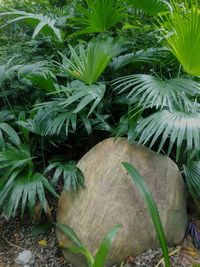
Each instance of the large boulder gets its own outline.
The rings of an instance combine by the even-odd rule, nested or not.
[[[179,243],[183,239],[187,223],[186,210],[186,203],[183,180],[177,166],[170,158],[156,153],[136,144],[131,144],[124,138],[109,138],[98,144],[94,147],[79,161],[78,166],[84,174],[86,179],[86,188],[75,194],[63,192],[61,198],[58,209],[57,218],[58,223],[66,224],[73,228],[80,240],[95,254],[102,239],[109,229],[117,224],[121,224],[122,226],[114,242],[107,261],[107,266],[111,266],[122,261],[128,256],[136,256],[148,248],[153,248],[159,245],[149,213],[144,200],[133,183],[130,177],[122,166],[121,162],[128,162],[134,165],[142,176],[143,176],[151,191],[157,204],[169,246]],[[68,251],[64,250],[65,257],[77,267],[82,267],[86,266],[83,258],[72,254]],[[69,247],[72,243],[60,232],[57,233],[59,242]]]

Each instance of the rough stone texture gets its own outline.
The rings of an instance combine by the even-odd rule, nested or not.
[[[120,262],[130,255],[135,256],[141,253],[148,248],[152,248],[159,246],[153,225],[144,200],[120,163],[125,161],[133,164],[144,178],[155,198],[169,245],[176,244],[183,239],[187,223],[186,210],[186,204],[183,180],[176,164],[168,157],[161,155],[135,144],[129,144],[125,138],[109,138],[98,144],[94,147],[79,161],[78,166],[83,172],[86,178],[86,189],[80,190],[77,194],[67,193],[63,193],[59,205],[57,216],[58,223],[66,224],[73,228],[82,242],[95,254],[102,238],[107,232],[111,228],[116,224],[121,224],[122,228],[116,238],[107,261],[107,266],[111,266]],[[77,267],[82,267],[86,266],[82,257],[78,255],[74,255],[66,250],[64,252],[66,258],[72,262]],[[71,246],[70,242],[62,233],[58,232],[57,235],[60,243],[64,243],[66,247]]]
[[[29,263],[30,263],[33,258],[33,256],[32,252],[28,250],[24,250],[24,251],[18,254],[18,256],[15,261],[17,264],[25,265]]]

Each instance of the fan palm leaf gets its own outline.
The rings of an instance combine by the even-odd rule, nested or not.
[[[51,64],[51,62],[47,61],[43,60],[45,61],[41,61],[35,62],[31,64],[27,64],[20,67],[18,71],[18,77],[20,81],[25,82],[29,84],[32,80],[32,78],[34,83],[34,77],[40,76],[44,75],[45,77],[49,77],[49,76],[55,79],[55,77],[50,67],[49,67]]]
[[[62,111],[58,113],[59,112],[56,112],[50,126],[46,131],[46,134],[52,135],[57,134],[55,135],[59,135],[62,129],[65,128],[65,134],[67,137],[70,130],[70,126],[73,131],[76,131],[77,125],[77,114],[73,113],[73,110],[67,109],[62,109]],[[57,103],[57,101],[52,101],[52,103]]]
[[[0,85],[3,84],[4,81],[7,80],[11,79],[14,75],[16,70],[18,70],[20,67],[20,65],[17,65],[11,66],[11,64],[15,58],[16,57],[12,57],[12,58],[8,60],[8,62],[3,65],[0,66]]]
[[[51,113],[49,114],[43,112],[45,111],[40,110],[34,117],[33,119],[27,119],[26,121],[24,117],[24,120],[18,121],[17,122],[18,125],[22,126],[22,127],[30,132],[37,134],[41,136],[45,136],[47,131],[51,124],[51,119],[48,115],[52,114]]]
[[[32,159],[29,148],[24,145],[20,145],[16,147],[12,146],[5,147],[7,148],[0,152],[0,170],[3,170],[2,174],[0,178],[0,207],[4,213],[7,218],[14,217],[21,206],[21,215],[23,216],[25,208],[28,207],[32,213],[38,200],[45,212],[47,212],[47,202],[45,196],[45,188],[55,196],[58,197],[58,196],[52,187],[48,182],[44,176],[39,173],[33,172],[33,164]]]
[[[127,97],[132,102],[136,99],[138,99],[138,105],[144,107],[156,107],[156,109],[162,109],[167,107],[171,111],[176,105],[180,108],[186,108],[186,110],[192,110],[194,105],[189,98],[199,95],[200,91],[200,84],[194,81],[187,79],[181,78],[177,78],[166,80],[150,75],[140,74],[136,74],[123,77],[119,78],[114,82],[115,90],[117,90],[119,94],[123,93],[127,93]]]
[[[2,12],[0,13],[0,17],[6,16],[13,17],[15,18],[8,20],[7,23],[8,24],[15,23],[21,21],[23,21],[28,24],[35,28],[34,29],[34,30],[32,38],[34,38],[41,32],[44,34],[49,35],[55,37],[58,41],[62,42],[61,32],[60,31],[56,26],[56,19],[48,17],[48,16],[40,14],[28,13],[29,12],[15,10],[15,11],[6,12]]]
[[[56,161],[57,162],[53,162],[45,169],[44,174],[46,174],[51,171],[54,170],[54,172],[51,182],[53,186],[57,185],[58,181],[61,177],[63,177],[64,183],[64,190],[69,191],[78,191],[79,188],[82,187],[84,188],[85,185],[84,176],[81,170],[73,163],[67,163]]]
[[[20,145],[20,141],[19,137],[17,133],[14,129],[14,128],[9,125],[8,123],[0,122],[0,148],[4,148],[5,146],[5,141],[4,134],[6,134],[9,139],[12,143],[16,145]]]
[[[135,131],[135,138],[139,137],[139,143],[145,144],[149,143],[150,148],[159,140],[158,152],[161,150],[166,142],[169,141],[168,150],[168,156],[171,151],[173,146],[176,145],[176,159],[178,160],[183,144],[189,158],[190,153],[193,152],[197,158],[199,157],[200,147],[200,113],[196,112],[195,113],[179,111],[174,110],[171,112],[167,110],[163,110],[155,113],[139,121],[138,125]]]
[[[188,165],[183,165],[183,172],[187,182],[188,188],[192,196],[195,201],[200,197],[200,162],[198,161],[192,161],[187,164]]]
[[[198,76],[200,75],[200,64],[199,66],[200,58],[200,15],[197,3],[195,6],[196,1],[190,0],[192,1],[184,1],[184,10],[177,5],[176,1],[172,1],[173,5],[174,12],[167,16],[161,16],[159,22],[161,29],[162,38],[164,39],[164,44],[168,47],[178,60],[181,64],[187,73]]]
[[[72,93],[73,94],[66,99],[59,103],[59,106],[65,108],[75,103],[78,103],[76,107],[73,111],[73,113],[77,113],[83,110],[86,106],[90,104],[94,101],[89,111],[88,116],[93,112],[104,96],[105,92],[105,88],[106,89],[104,84],[97,84],[99,85],[81,86],[83,87],[71,88],[67,89],[70,90]]]
[[[89,42],[86,49],[83,44],[79,44],[78,49],[78,53],[74,48],[69,46],[71,54],[71,59],[69,59],[62,54],[63,62],[61,66],[70,76],[83,82],[88,85],[95,83],[103,72],[110,62],[112,58],[121,52],[121,45],[115,42],[111,39],[106,40],[98,40]]]
[[[15,117],[15,116],[12,111],[5,109],[3,110],[1,110],[0,113],[0,124],[2,122],[6,122],[14,119]]]
[[[20,206],[21,210],[21,216],[23,216],[26,206],[33,213],[36,203],[38,200],[45,212],[47,212],[47,201],[45,195],[45,188],[55,196],[58,197],[58,196],[54,190],[50,185],[44,176],[39,173],[34,173],[30,172],[24,175],[22,173],[20,176],[18,172],[13,172],[13,174],[9,177],[7,182],[4,186],[0,191],[0,207],[2,207],[5,215],[8,218],[16,216],[17,210]]]
[[[22,145],[20,145],[16,147],[10,146],[4,150],[2,151],[0,151],[0,168],[7,168],[9,167],[14,170],[15,169],[19,168],[23,169],[25,167],[32,165],[32,158],[29,150],[27,146],[20,144]]]
[[[123,8],[121,4],[120,6],[120,0],[119,2],[115,0],[86,0],[87,6],[88,7],[79,6],[79,10],[83,17],[75,18],[77,19],[79,24],[83,25],[83,29],[75,33],[76,35],[80,34],[93,33],[104,32],[116,25],[122,18],[123,16]]]
[[[160,60],[160,54],[163,52],[165,52],[169,50],[165,48],[160,47],[162,48],[150,48],[143,50],[136,51],[136,52],[118,56],[119,57],[115,57],[110,65],[114,70],[117,70],[127,65],[132,63],[132,64],[140,62],[143,63],[149,63],[158,62],[156,61]]]
[[[130,5],[137,9],[141,10],[145,13],[149,15],[157,15],[159,13],[171,10],[171,6],[168,1],[162,0],[132,0],[130,3]]]

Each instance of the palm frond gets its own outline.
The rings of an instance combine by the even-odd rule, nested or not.
[[[137,9],[141,10],[145,13],[153,16],[159,14],[159,13],[167,11],[172,10],[172,8],[168,1],[162,0],[131,0],[130,5]]]
[[[55,77],[51,69],[51,62],[49,61],[38,61],[31,64],[27,64],[20,67],[18,71],[18,78],[19,80],[28,84],[32,84],[32,82],[34,82],[34,77],[38,77],[42,76],[49,77],[49,76],[55,79]],[[33,81],[32,80],[33,78]]]
[[[43,175],[39,173],[31,172],[26,173],[28,174],[24,174],[18,175],[20,174],[14,172],[11,176],[7,178],[8,180],[0,191],[0,206],[3,210],[5,216],[8,218],[16,216],[19,206],[21,210],[21,216],[25,215],[24,214],[25,208],[29,208],[33,216],[34,209],[38,200],[45,212],[47,212],[47,201],[45,195],[45,188],[53,194],[54,196],[59,197]]]
[[[5,142],[4,138],[5,140],[3,133],[6,134],[6,135],[12,143],[16,145],[20,145],[20,139],[17,133],[14,129],[15,128],[11,127],[8,123],[1,122],[3,123],[0,123],[0,148],[4,148],[5,146]]]
[[[1,110],[0,113],[0,123],[9,121],[14,119],[15,117],[12,111],[5,109],[3,110]]]
[[[55,78],[54,74],[52,78],[52,75],[49,73],[33,73],[28,75],[27,74],[26,79],[27,79],[31,82],[32,86],[43,89],[45,91],[50,92],[54,92],[56,91],[56,87],[54,79],[56,79]]]
[[[48,182],[44,176],[39,173],[33,172],[33,163],[32,161],[33,157],[31,156],[30,149],[25,145],[22,144],[18,146],[13,146],[9,145],[2,151],[0,151],[0,170],[4,171],[0,177],[0,209],[3,210],[4,214],[7,218],[14,217],[18,211],[19,207],[21,210],[21,216],[23,216],[26,207],[30,209],[32,215],[35,207],[37,201],[40,203],[42,208],[47,212],[47,202],[45,196],[45,189],[46,189],[55,196],[58,197],[58,196],[52,187]]]
[[[78,113],[83,110],[86,106],[90,104],[94,101],[88,113],[88,117],[93,112],[104,96],[105,92],[105,88],[106,89],[104,84],[95,84],[97,85],[83,86],[75,88],[66,88],[67,91],[72,91],[71,96],[62,101],[60,101],[59,106],[63,108],[66,108],[73,104],[77,104],[76,108],[73,111],[73,113]]]
[[[11,57],[13,58],[9,59],[7,63],[3,65],[0,65],[0,85],[6,80],[12,79],[12,78],[14,75],[17,69],[18,70],[20,67],[20,65],[15,65],[11,66],[13,61],[15,58],[16,57]]]
[[[127,92],[127,97],[130,101],[134,101],[134,99],[138,99],[138,104],[144,107],[155,107],[161,109],[168,107],[171,111],[175,106],[188,110],[192,110],[194,105],[189,98],[193,96],[198,96],[200,92],[200,85],[199,83],[189,79],[177,78],[166,80],[150,75],[140,74],[134,74],[136,75],[131,75],[117,79],[114,83],[115,89],[119,91],[119,94]]]
[[[113,136],[118,137],[127,135],[128,140],[132,140],[134,138],[135,134],[135,130],[138,123],[138,121],[140,121],[142,113],[143,113],[143,108],[138,106],[134,107],[130,107],[127,113],[128,114],[123,115],[120,119],[117,125],[117,126],[112,133]]]
[[[62,42],[61,32],[60,31],[56,26],[56,19],[48,17],[48,16],[40,14],[28,13],[29,12],[15,10],[15,11],[6,12],[2,12],[0,13],[0,17],[8,16],[9,17],[14,17],[14,18],[7,21],[7,24],[10,24],[15,23],[21,21],[23,21],[28,24],[35,28],[34,29],[34,30],[32,38],[34,38],[41,32],[46,35],[55,37],[58,41]]]
[[[188,74],[200,76],[200,68],[199,64],[200,60],[200,16],[198,4],[195,5],[196,2],[192,0],[187,1],[183,1],[184,5],[184,9],[177,5],[176,1],[172,1],[173,5],[174,12],[167,16],[163,15],[159,21],[161,35],[164,43],[170,50],[175,56]]]
[[[44,170],[44,174],[46,174],[51,171],[54,170],[53,176],[51,180],[51,184],[55,187],[58,183],[58,181],[62,176],[64,183],[64,190],[69,191],[78,191],[80,187],[84,188],[85,186],[85,181],[84,176],[81,170],[73,163],[68,163],[56,161],[56,162],[49,163],[51,164]]]
[[[61,66],[70,76],[83,82],[89,85],[95,83],[103,72],[110,62],[112,58],[121,52],[121,45],[113,41],[113,39],[109,39],[105,40],[98,40],[89,42],[86,49],[83,44],[79,44],[78,48],[78,52],[71,46],[69,46],[71,54],[71,60],[62,54],[63,62]]]
[[[44,111],[40,110],[39,110],[33,118],[33,119],[26,119],[19,121],[15,122],[19,125],[30,132],[37,134],[41,136],[45,136],[51,124],[51,119],[50,117],[51,113],[44,113]]]
[[[183,165],[183,172],[186,179],[186,182],[189,190],[192,196],[195,201],[200,197],[200,162],[198,161],[190,161],[187,165]]]
[[[143,50],[136,51],[136,52],[123,55],[119,56],[120,57],[115,57],[110,65],[114,70],[117,70],[131,63],[133,64],[136,63],[140,62],[143,63],[152,63],[156,62],[161,59],[160,58],[161,53],[164,52],[169,51],[165,48],[161,48],[150,48]]]
[[[108,30],[117,24],[122,19],[123,15],[123,6],[118,1],[114,0],[86,0],[87,6],[88,7],[80,6],[79,9],[80,13],[84,16],[76,18],[76,23],[77,21],[79,25],[81,24],[84,28],[81,30],[75,33],[75,35],[90,33],[106,32]]]
[[[32,158],[28,147],[24,145],[20,144],[22,145],[16,146],[18,147],[10,146],[4,150],[0,151],[0,168],[6,168],[10,167],[12,170],[20,168],[21,170],[25,167],[32,165]]]
[[[135,138],[139,137],[139,143],[145,144],[149,143],[148,145],[150,148],[159,140],[158,152],[160,152],[164,145],[167,141],[169,142],[168,146],[168,150],[167,154],[169,155],[174,145],[176,146],[176,159],[178,160],[183,144],[189,159],[189,156],[192,151],[198,159],[200,151],[200,113],[195,112],[195,113],[179,111],[174,110],[171,112],[167,110],[163,110],[155,113],[139,121],[139,123],[135,131]]]
[[[55,84],[56,78],[53,72],[52,67],[52,62],[48,61],[39,61],[31,64],[27,64],[21,67],[18,72],[18,76],[19,80],[26,84],[34,86],[38,88],[40,88],[48,92],[52,92],[56,90],[56,88]]]
[[[99,114],[99,112],[94,111],[89,118],[87,113],[91,110],[87,107],[77,113],[74,113],[76,106],[73,105],[69,107],[65,108],[61,105],[66,99],[64,98],[59,98],[54,100],[46,102],[36,105],[36,109],[41,113],[41,121],[44,122],[44,126],[42,133],[45,135],[60,135],[65,134],[63,135],[67,136],[71,133],[86,130],[88,135],[92,134],[93,129],[96,130],[111,132],[112,129],[107,120],[110,116],[106,114]],[[29,120],[24,123],[23,122],[22,126],[28,127]],[[29,127],[27,129],[31,130]],[[19,123],[21,126],[21,122]]]

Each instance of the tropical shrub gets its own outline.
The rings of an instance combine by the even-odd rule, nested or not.
[[[110,136],[126,136],[131,141],[135,141],[159,152],[169,155],[178,165],[184,176],[187,187],[196,202],[200,196],[199,187],[200,183],[198,171],[200,151],[200,125],[199,96],[200,88],[198,68],[199,56],[198,42],[199,34],[199,11],[196,1],[130,1],[91,0],[81,1],[63,1],[61,9],[56,1],[46,1],[39,2],[20,0],[22,1],[5,1],[0,10],[0,98],[0,151],[1,155],[0,188],[0,195],[3,194],[1,208],[8,217],[17,214],[18,207],[22,206],[22,214],[29,205],[29,182],[39,181],[41,189],[31,205],[39,200],[43,202],[42,207],[46,209],[44,198],[45,188],[54,194],[57,186],[61,184],[68,190],[77,190],[85,185],[82,173],[73,164],[96,143]],[[14,187],[19,180],[21,196],[15,206],[3,205],[17,192]],[[7,192],[6,185],[12,175],[13,180]],[[45,197],[47,202],[48,193]]]

